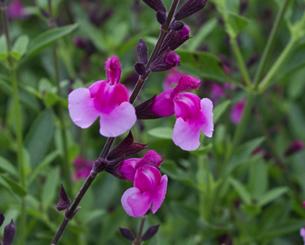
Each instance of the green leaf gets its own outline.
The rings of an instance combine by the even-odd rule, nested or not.
[[[4,35],[3,34],[0,38],[0,61],[3,61],[7,59],[7,55],[8,55],[7,51],[7,47],[6,40]]]
[[[232,12],[228,12],[227,25],[228,30],[229,34],[233,37],[236,38],[238,34],[240,34],[247,26],[249,22],[249,20],[244,17]]]
[[[263,206],[269,203],[278,198],[284,194],[288,192],[288,188],[286,187],[278,187],[268,192],[262,196],[259,200],[258,204],[259,206]]]
[[[206,24],[202,26],[200,30],[196,33],[196,35],[189,40],[187,49],[190,51],[194,51],[201,45],[203,41],[216,27],[217,23],[217,19],[216,18],[212,18],[214,19],[209,20]]]
[[[36,177],[44,171],[60,154],[57,150],[47,155],[42,162],[37,165],[37,166],[32,172],[29,179],[29,184],[36,179]]]
[[[29,38],[27,36],[23,35],[19,37],[18,38],[14,44],[13,48],[12,49],[12,55],[17,61],[21,59],[22,57],[26,52],[29,42]]]
[[[230,106],[231,102],[230,100],[227,100],[218,105],[216,107],[214,110],[214,123],[218,123],[217,122],[223,114],[228,108]]]
[[[253,164],[250,164],[249,169],[249,179],[248,188],[252,196],[257,199],[263,195],[266,191],[268,187],[268,169],[267,164],[266,164],[261,160],[262,161],[257,161]]]
[[[232,178],[230,178],[229,181],[230,183],[238,194],[245,204],[250,205],[251,203],[251,196],[250,194],[243,184],[236,180]]]
[[[25,189],[21,186],[14,180],[8,177],[4,176],[3,176],[1,177],[0,178],[2,178],[4,180],[7,185],[11,188],[12,192],[21,197],[22,197],[26,196],[26,192],[27,193]]]
[[[228,82],[232,83],[236,83],[236,82],[226,75],[221,65],[221,61],[214,55],[210,53],[206,52],[191,52],[183,50],[184,51],[178,51],[179,56],[180,54],[181,60],[181,69],[185,71],[204,78],[213,80],[225,83]]]
[[[148,134],[157,138],[166,139],[171,139],[172,137],[172,128],[166,127],[159,127],[152,129],[148,131]]]
[[[18,176],[18,172],[14,166],[14,165],[4,158],[0,156],[0,172],[3,173],[8,173],[16,177]]]
[[[96,219],[100,219],[102,216],[106,214],[106,211],[104,210],[94,210],[89,213],[84,221],[85,224],[89,224],[90,223],[94,220]]]
[[[49,206],[54,204],[53,202],[57,194],[57,188],[59,184],[59,170],[58,168],[54,168],[47,174],[47,178],[43,188],[42,195],[42,202],[44,209],[48,208]]]
[[[48,150],[53,138],[55,130],[55,125],[54,125],[52,112],[50,110],[46,110],[39,114],[39,115],[34,122],[31,127],[26,137],[26,147],[30,155],[32,165],[35,166],[43,159]]]
[[[27,55],[31,56],[35,54],[41,50],[52,44],[59,39],[64,37],[70,34],[75,30],[77,29],[78,25],[79,24],[72,24],[74,25],[69,25],[67,26],[54,28],[42,33],[35,38],[30,42],[29,49]]]

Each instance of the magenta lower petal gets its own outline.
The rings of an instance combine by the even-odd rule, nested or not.
[[[90,92],[88,89],[84,88],[80,88],[75,90],[70,93],[68,99],[68,103],[69,113],[72,120],[76,125],[82,128],[87,128],[92,125],[99,115],[98,111],[94,108],[93,102],[90,96]]]
[[[156,213],[161,206],[165,198],[167,190],[168,179],[166,175],[163,175],[161,179],[160,184],[158,188],[158,189],[154,195],[152,203],[152,208],[151,206],[152,213]]]
[[[201,125],[196,123],[190,123],[185,121],[181,118],[177,118],[174,128],[173,133],[173,139],[174,143],[182,149],[188,151],[192,151],[197,149],[200,145],[200,129]]]
[[[159,184],[161,178],[161,174],[159,170],[155,167],[150,165],[146,165],[138,169],[137,170],[135,174],[134,181],[134,186],[138,188],[142,191],[145,192],[151,192],[155,191]]]
[[[130,130],[137,120],[135,110],[133,106],[128,102],[123,102],[108,114],[105,113],[101,114],[100,119],[100,134],[107,137],[116,137]]]
[[[201,111],[203,114],[204,122],[202,128],[202,130],[205,136],[210,137],[212,137],[214,129],[213,116],[213,104],[211,100],[206,98],[205,98],[201,100]]]
[[[128,215],[134,217],[141,217],[145,215],[150,208],[151,206],[151,198],[149,194],[144,192],[141,192],[138,188],[134,187],[127,189],[124,193],[121,199],[121,201],[123,208]]]

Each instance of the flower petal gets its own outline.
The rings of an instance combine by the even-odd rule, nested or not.
[[[201,124],[196,122],[192,123],[185,121],[181,118],[177,118],[174,128],[173,133],[173,139],[174,143],[182,149],[188,151],[192,151],[197,149],[200,145],[200,134]]]
[[[151,206],[152,213],[156,213],[161,206],[165,198],[167,190],[168,179],[166,175],[163,175],[161,179],[160,184],[155,194],[154,195],[152,202],[152,208]]]
[[[107,80],[111,82],[113,84],[118,83],[120,80],[122,69],[121,71],[121,66],[119,58],[117,56],[113,56],[109,58],[108,58],[105,64],[105,68]]]
[[[94,106],[93,101],[90,96],[90,92],[88,89],[84,88],[80,88],[71,92],[68,97],[68,107],[70,116],[73,122],[78,126],[82,128],[87,128],[92,125],[99,115],[98,111],[96,110]]]
[[[124,193],[121,199],[121,201],[123,208],[128,215],[134,217],[141,217],[145,215],[150,208],[151,206],[151,198],[149,194],[144,192],[141,192],[138,188],[134,187],[127,189]]]
[[[127,102],[123,102],[113,110],[109,113],[105,113],[101,114],[100,119],[100,134],[107,137],[116,137],[124,133],[132,128],[132,127],[135,123],[137,119],[136,116],[135,109],[131,103]]]
[[[152,192],[156,189],[160,182],[161,176],[160,171],[155,167],[150,165],[146,165],[142,167],[137,169],[134,179],[134,186],[140,189],[141,191],[146,192]]]
[[[198,120],[200,116],[201,105],[200,104],[200,98],[195,94],[187,92],[183,92],[185,93],[180,93],[175,96],[174,99],[175,113],[176,117],[181,117],[185,120]]]
[[[147,164],[157,167],[159,167],[161,164],[163,160],[161,156],[155,151],[153,150],[149,150],[144,156],[139,164],[139,166],[141,166]]]
[[[206,98],[205,98],[201,100],[201,111],[203,114],[204,122],[202,128],[203,133],[208,137],[212,137],[214,128],[213,115],[213,104],[211,100]]]
[[[131,158],[123,161],[121,165],[119,166],[118,171],[119,175],[124,179],[131,181],[135,180],[134,179],[135,174],[138,163],[142,160],[139,158]]]
[[[172,89],[165,91],[158,95],[155,99],[153,106],[153,112],[157,114],[159,116],[165,117],[170,116],[173,114],[174,114],[174,106],[172,98],[171,99]]]

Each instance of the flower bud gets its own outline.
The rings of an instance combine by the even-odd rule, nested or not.
[[[169,65],[170,66],[172,67],[170,68],[177,66],[180,62],[180,57],[176,52],[172,51],[168,53],[165,57],[165,63]]]
[[[61,186],[59,195],[59,199],[56,205],[56,209],[59,211],[62,211],[67,209],[70,205],[70,201],[68,196],[62,184]]]
[[[11,245],[13,241],[15,235],[16,229],[16,227],[12,219],[11,222],[7,225],[5,226],[4,230],[3,241],[3,245]]]
[[[299,152],[300,150],[301,152],[304,148],[304,142],[300,140],[296,140],[292,142],[291,143],[287,149],[285,153],[285,156],[290,156]]]
[[[139,63],[146,64],[148,61],[148,51],[146,43],[141,39],[138,43],[137,46],[137,59]]]
[[[191,29],[190,28],[188,25],[184,25],[181,30],[173,32],[170,35],[168,40],[167,40],[169,48],[172,50],[174,50],[178,48],[180,46],[186,41],[190,38]]]
[[[174,31],[179,31],[184,27],[184,23],[180,21],[175,21],[170,25],[170,29]]]
[[[140,75],[144,75],[146,73],[146,69],[144,64],[142,63],[136,63],[135,66],[135,71]]]
[[[188,0],[178,11],[175,16],[176,21],[177,20],[181,20],[197,12],[203,8],[206,4],[207,0]]]
[[[0,228],[3,223],[5,218],[3,214],[1,212],[0,215]]]
[[[135,239],[135,236],[133,232],[127,228],[119,228],[121,235],[127,239],[127,240],[132,241]]]
[[[146,4],[157,12],[164,12],[165,14],[166,10],[166,9],[164,5],[161,0],[143,0]]]
[[[156,15],[157,20],[162,26],[166,21],[166,16],[167,18],[166,13],[167,12],[157,12]]]

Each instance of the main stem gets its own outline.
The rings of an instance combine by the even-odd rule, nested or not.
[[[66,210],[64,219],[54,236],[51,245],[56,245],[61,238],[69,222],[77,211],[79,204],[86,193],[97,176],[98,172],[94,169],[92,169],[90,174],[85,181],[82,186],[69,208]],[[159,52],[160,48],[161,48],[173,18],[173,16],[180,0],[173,0],[167,19],[164,25],[162,26],[158,40],[151,55],[146,68],[148,68],[152,61]],[[148,70],[146,74],[139,77],[134,89],[130,97],[130,103],[134,103],[140,92],[143,86],[145,81],[151,72]],[[106,142],[100,154],[98,159],[106,159],[111,147],[114,142],[115,138],[107,138]]]
[[[26,174],[25,167],[23,159],[23,140],[22,123],[21,110],[21,106],[19,98],[19,92],[17,80],[16,69],[14,62],[11,56],[11,42],[9,30],[9,25],[7,16],[6,11],[7,13],[7,6],[5,1],[1,1],[0,5],[1,11],[1,16],[3,27],[5,39],[6,39],[7,51],[8,56],[7,59],[9,66],[12,85],[13,95],[13,99],[15,114],[15,124],[17,147],[17,156],[19,171],[19,176],[22,188],[26,189]],[[25,244],[26,236],[26,204],[24,196],[21,200],[20,213],[20,223],[19,244]]]

